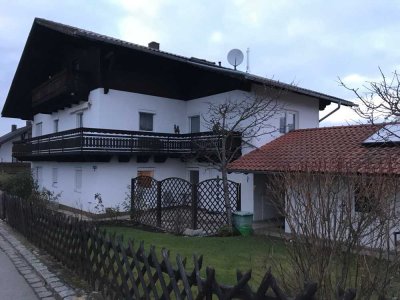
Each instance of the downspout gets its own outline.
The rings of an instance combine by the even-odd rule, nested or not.
[[[325,119],[327,118],[334,113],[340,109],[341,105],[341,101],[338,102],[338,107],[336,108],[332,111],[320,119],[319,118],[319,122],[321,122]]]

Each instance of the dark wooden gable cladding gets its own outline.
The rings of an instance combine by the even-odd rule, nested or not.
[[[87,44],[83,44],[71,37],[34,23],[30,33],[15,75],[5,104],[1,115],[7,117],[13,117],[25,119],[31,119],[35,113],[42,112],[47,113],[65,106],[71,104],[69,100],[63,99],[59,97],[55,97],[44,103],[39,100],[34,106],[33,99],[39,87],[45,85],[63,72],[71,72],[78,61],[80,70],[83,73],[94,72],[99,64],[99,53],[98,49]],[[93,74],[88,74],[87,78],[89,87],[96,84]]]
[[[237,89],[250,90],[250,83],[242,78],[236,77],[205,69],[200,66],[162,56],[155,53],[125,47],[53,29],[34,22],[5,104],[2,113],[3,117],[13,117],[25,119],[31,119],[35,113],[50,113],[82,101],[87,101],[90,90],[103,87],[105,93],[112,89],[183,100],[188,100]]]
[[[237,89],[250,91],[250,83],[241,79],[230,77],[182,63],[158,56],[143,52],[125,49],[125,50],[113,52],[113,66],[109,68],[103,68],[103,72],[107,72],[106,76],[102,75],[108,80],[103,84],[113,89],[146,94],[163,97],[184,100],[189,100]]]

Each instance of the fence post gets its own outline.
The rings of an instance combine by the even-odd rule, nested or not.
[[[197,229],[197,215],[198,209],[197,205],[198,191],[197,193],[198,185],[196,184],[192,184],[192,225],[192,229]]]
[[[134,204],[135,190],[135,180],[133,177],[131,180],[131,199],[130,216],[131,220],[134,219],[134,206],[135,202]]]
[[[157,221],[157,227],[161,227],[161,208],[162,210],[161,203],[161,198],[162,194],[161,187],[161,182],[159,181],[157,181],[157,217],[156,215]]]
[[[237,211],[241,211],[241,184],[239,183],[237,183]]]

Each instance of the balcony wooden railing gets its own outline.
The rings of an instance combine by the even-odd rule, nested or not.
[[[65,98],[65,100],[78,96],[82,96],[87,94],[89,90],[86,82],[84,74],[78,71],[73,71],[65,69],[51,77],[51,78],[32,90],[32,103],[33,107],[36,107],[44,105],[50,100],[55,100],[57,102],[64,102],[57,98]]]
[[[53,156],[90,155],[99,155],[103,154],[114,155],[129,155],[133,154],[148,155],[155,155],[180,156],[186,155],[193,156],[205,156],[210,155],[221,147],[221,136],[212,132],[207,132],[188,134],[173,134],[146,132],[103,129],[83,128],[74,129],[32,138],[27,140],[15,142],[13,148],[13,156],[21,160],[45,160]],[[231,150],[241,147],[241,138],[239,134],[235,134],[233,138],[229,143]],[[240,156],[240,148],[238,152]]]

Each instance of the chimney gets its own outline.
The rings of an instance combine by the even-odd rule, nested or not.
[[[15,131],[16,129],[17,131],[17,125],[13,124],[11,127],[11,132]]]
[[[160,50],[160,44],[154,41],[153,41],[148,44],[148,48],[156,50]]]

